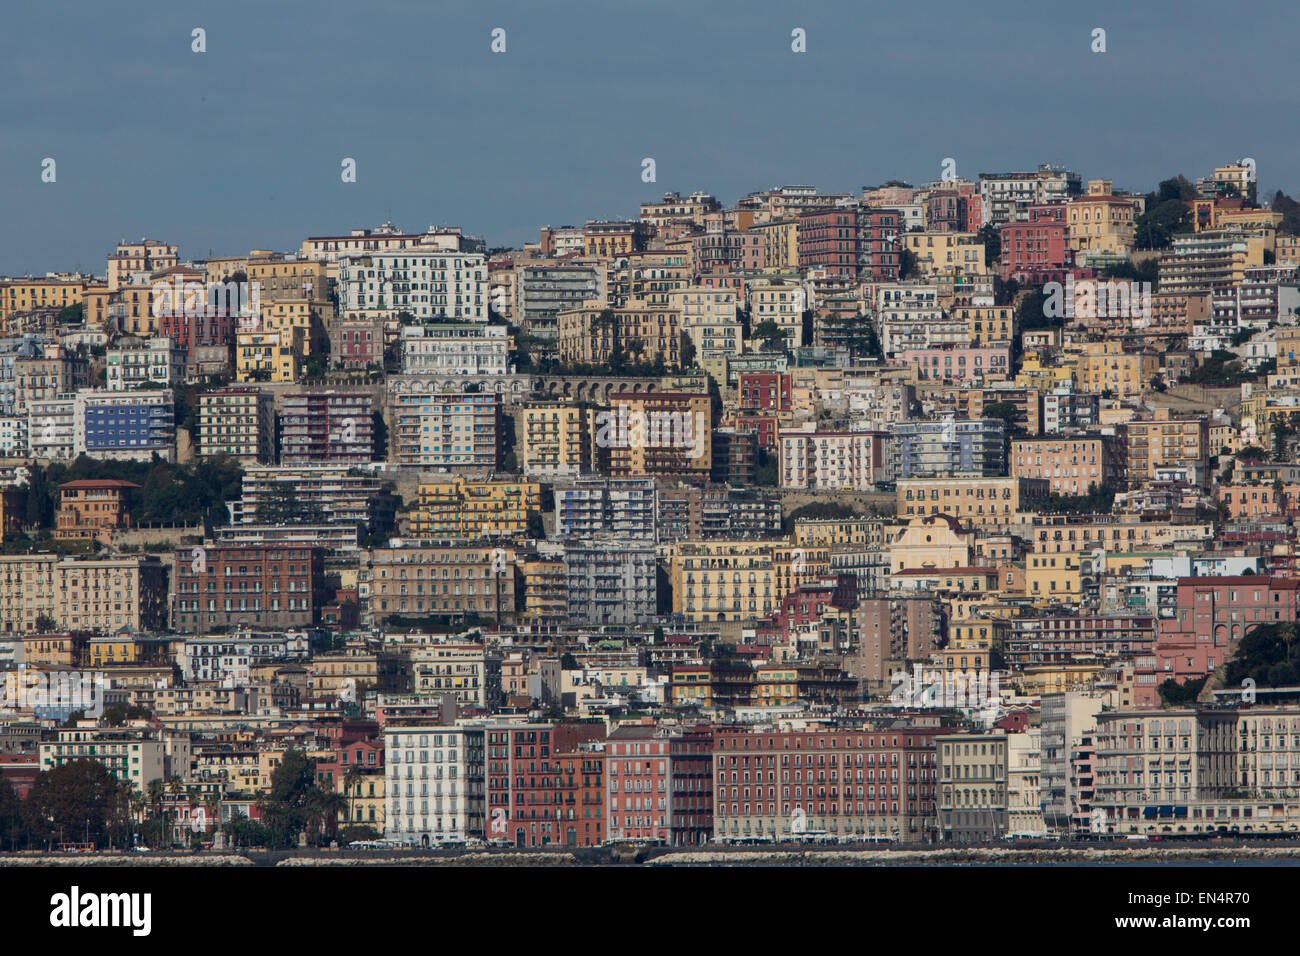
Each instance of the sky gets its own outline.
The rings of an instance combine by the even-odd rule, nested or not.
[[[0,275],[76,270],[100,273],[118,240],[148,237],[179,244],[182,259],[245,253],[254,247],[292,252],[309,235],[338,234],[390,220],[408,232],[455,224],[496,248],[537,239],[538,228],[636,216],[640,202],[703,188],[727,204],[749,192],[797,182],[843,193],[896,178],[919,184],[938,179],[946,157],[964,179],[1052,162],[1138,192],[1181,172],[1192,180],[1233,159],[1255,158],[1262,198],[1277,189],[1300,194],[1300,157],[1295,131],[1300,84],[1293,53],[1300,6],[1292,0],[1255,0],[1245,9],[1207,0],[879,3],[872,0],[284,0],[6,0],[0,11]],[[206,30],[206,53],[191,51],[193,29]],[[642,182],[642,159],[655,159],[656,182]],[[806,53],[791,51],[793,29],[806,32]],[[341,181],[343,159],[356,161],[356,182]],[[495,28],[505,29],[505,53],[490,50]],[[55,182],[41,182],[44,159],[54,159]],[[1091,51],[1096,28],[1105,29],[1105,53]]]

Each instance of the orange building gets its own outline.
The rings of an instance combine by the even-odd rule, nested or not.
[[[59,486],[60,501],[57,515],[56,538],[92,537],[100,531],[129,527],[131,499],[140,486],[130,482],[106,479],[102,480],[81,480],[65,483]]]

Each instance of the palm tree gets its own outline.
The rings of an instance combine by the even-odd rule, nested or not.
[[[354,762],[348,769],[344,777],[344,791],[347,796],[347,809],[345,821],[351,823],[354,817],[353,799],[363,776],[360,764]]]

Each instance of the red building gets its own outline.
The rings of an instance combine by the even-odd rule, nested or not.
[[[1072,261],[1066,243],[1066,205],[1061,203],[1029,206],[1027,221],[1006,223],[1001,228],[1000,276],[1003,280],[1012,279],[1023,284],[1039,284],[1051,281],[1063,281],[1064,273]]]
[[[738,385],[739,407],[742,412],[766,411],[771,412],[786,412],[791,410],[792,402],[790,377],[788,373],[768,372],[741,372],[738,376]]]
[[[670,739],[667,731],[651,724],[619,727],[607,740],[605,756],[609,798],[607,809],[607,832],[609,840],[669,841],[670,833],[669,825]]]
[[[1171,678],[1181,683],[1206,676],[1223,664],[1234,651],[1239,640],[1261,624],[1297,621],[1300,607],[1300,580],[1253,576],[1195,577],[1178,578],[1175,617],[1159,619],[1153,655],[1138,658],[1135,669],[1134,705],[1139,708],[1160,706],[1158,685]]]
[[[934,231],[978,232],[982,223],[982,205],[977,184],[966,181],[955,181],[930,188],[926,211],[928,228]]]
[[[793,591],[785,596],[773,617],[778,631],[787,636],[795,629],[819,621],[826,612],[833,610],[848,611],[857,605],[857,580],[853,574],[823,575],[812,581],[802,583]]]
[[[604,725],[591,723],[566,723],[557,725],[544,724],[493,726],[487,728],[486,782],[487,834],[490,841],[505,841],[518,846],[542,846],[569,842],[570,828],[575,841],[597,836],[599,818],[593,816],[589,827],[586,818],[577,816],[594,791],[601,793],[600,774],[589,769],[592,762],[602,760],[597,753],[580,757],[579,745],[603,737]]]
[[[693,262],[697,273],[727,274],[745,272],[756,272],[763,268],[764,262],[765,243],[761,234],[741,231],[730,231],[718,229],[692,239]]]
[[[177,549],[173,622],[178,628],[196,630],[238,624],[261,627],[291,627],[316,625],[324,602],[324,549],[264,544],[223,543]]]
[[[943,730],[935,727],[866,726],[852,729],[785,731],[718,730],[715,738],[714,763],[715,839],[782,839],[823,833],[838,838],[925,841],[934,839],[936,830],[936,758],[933,738]]]
[[[806,271],[811,268],[823,268],[830,277],[845,278],[854,281],[891,281],[897,278],[900,259],[901,214],[897,210],[878,208],[837,207],[806,213],[800,216],[797,237],[799,269]]]
[[[580,748],[555,755],[553,760],[555,767],[555,787],[558,797],[558,826],[560,842],[567,846],[597,846],[605,841],[604,798],[604,755],[593,747]]]

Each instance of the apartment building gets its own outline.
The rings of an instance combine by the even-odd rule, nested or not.
[[[319,623],[320,610],[325,601],[323,548],[317,547],[288,546],[268,544],[211,543],[195,548],[181,548],[176,551],[175,626],[192,631],[239,624],[266,627],[303,627]]]
[[[57,511],[55,536],[59,538],[92,537],[101,532],[131,527],[130,508],[141,486],[130,482],[107,479],[97,480],[68,481],[58,486],[59,502]]]
[[[384,726],[385,794],[384,837],[429,847],[445,842],[463,843],[467,838],[485,836],[485,775],[486,731],[480,727],[444,726],[440,725]]]
[[[42,742],[39,751],[40,770],[47,772],[77,760],[92,760],[139,793],[146,793],[151,782],[165,780],[172,761],[168,757],[168,748],[160,732],[116,730],[79,727],[75,729],[59,729],[55,740]],[[68,834],[70,839],[75,838],[75,834]]]
[[[1173,468],[1185,471],[1189,482],[1202,485],[1207,479],[1208,463],[1210,457],[1208,420],[1204,417],[1192,418],[1177,418],[1170,416],[1168,408],[1157,409],[1152,420],[1131,420],[1124,425],[1125,444],[1127,455],[1127,478],[1130,487],[1139,487],[1157,478],[1160,471]]]
[[[1049,482],[1051,492],[1063,496],[1082,496],[1094,489],[1117,487],[1124,475],[1126,464],[1121,443],[1115,436],[1081,434],[1067,437],[1045,437],[1011,440],[1010,473],[1013,477],[1042,478]]]
[[[595,418],[595,442],[598,454],[612,477],[671,477],[681,480],[706,481],[712,469],[712,398],[707,392],[683,391],[611,392],[609,411],[598,413]]]
[[[667,366],[680,365],[679,354],[683,329],[680,309],[672,307],[653,307],[643,301],[633,301],[615,309],[600,301],[584,302],[581,307],[558,312],[556,323],[556,342],[560,358],[567,362],[601,365],[608,364],[617,352],[629,361],[647,363],[661,362]]]
[[[842,490],[873,490],[878,483],[888,479],[888,436],[883,432],[825,431],[812,430],[811,423],[801,428],[783,429],[778,434],[779,465],[777,470],[782,488],[794,488]]]
[[[75,420],[74,455],[86,454],[97,459],[148,461],[155,455],[168,462],[174,461],[176,453],[173,391],[169,389],[122,392],[94,389],[81,389],[76,395],[74,409]]]
[[[185,377],[185,351],[169,338],[162,335],[137,344],[107,350],[105,358],[106,388],[112,392],[138,388],[147,384],[173,386],[181,384]]]
[[[115,632],[125,629],[135,632],[164,630],[167,625],[167,568],[155,557],[103,558],[63,558],[50,554],[0,556],[0,619],[6,632],[35,632],[37,617],[50,616],[60,628],[87,631]]]
[[[390,319],[407,312],[418,322],[437,318],[486,322],[488,317],[487,272],[485,257],[481,253],[441,252],[415,247],[406,249],[378,250],[362,255],[341,255],[337,263],[338,274],[337,287],[340,314],[348,318],[383,317]]]
[[[375,452],[374,399],[370,392],[314,391],[286,394],[281,400],[280,433],[280,462],[287,466],[320,464],[341,465],[361,465],[372,460]]]
[[[592,468],[592,435],[594,412],[587,404],[560,401],[524,402],[520,415],[518,456],[521,469],[526,476],[555,479],[576,477],[590,472]]]
[[[821,834],[839,837],[913,841],[932,840],[936,834],[937,769],[934,728],[868,726],[856,729],[814,729],[797,731],[721,730],[715,731],[714,769],[715,839],[767,838],[773,840]]]
[[[328,465],[273,466],[250,465],[244,471],[241,498],[228,503],[233,523],[238,525],[319,523],[328,518],[332,524],[357,524],[369,532],[392,530],[399,500],[392,492],[392,483],[344,466]]]
[[[999,477],[1007,474],[1006,424],[1003,420],[986,418],[967,420],[947,418],[942,420],[898,422],[892,429],[891,461],[890,474],[897,478],[950,477],[961,475],[974,475],[982,477]]]
[[[502,397],[499,393],[442,391],[415,383],[391,382],[389,396],[392,425],[392,445],[390,459],[399,464],[425,468],[496,469],[503,464]]]
[[[556,536],[584,538],[605,536],[653,541],[656,537],[658,506],[655,478],[620,478],[589,476],[555,485]]]
[[[567,622],[591,626],[651,624],[657,619],[658,595],[656,553],[653,545],[646,540],[603,538],[567,538],[564,543],[564,561]]]
[[[1008,741],[1005,733],[936,736],[934,740],[938,767],[937,810],[939,839],[945,842],[965,843],[998,840],[1007,833],[1010,825],[1008,783]]]
[[[461,537],[465,538],[525,536],[540,518],[542,502],[542,486],[534,481],[499,478],[477,481],[456,477],[449,481],[419,483],[414,509],[409,516],[410,535],[420,538]]]
[[[742,350],[741,326],[737,316],[737,295],[729,289],[688,286],[668,294],[668,308],[677,311],[679,327],[690,339],[694,347],[697,361],[718,354],[739,354]]]
[[[270,464],[274,461],[276,446],[276,423],[273,399],[269,393],[252,386],[231,386],[225,388],[201,392],[199,396],[199,425],[197,439],[197,454],[204,459],[225,454],[244,465]]]
[[[394,546],[374,549],[363,563],[362,575],[369,583],[369,615],[376,624],[394,617],[464,617],[472,614],[495,620],[512,620],[518,605],[513,549],[448,541],[444,543]]]
[[[964,478],[959,483],[943,478],[899,479],[896,484],[897,515],[902,519],[929,514],[946,514],[957,518],[962,524],[985,528],[1006,527],[1018,520],[1021,514],[1038,510],[1046,504],[1051,487],[1046,479],[1016,477],[1000,478]]]
[[[515,310],[518,321],[529,334],[545,339],[556,339],[559,313],[581,308],[588,301],[605,301],[609,291],[607,271],[594,263],[524,263],[516,267],[515,287],[517,300]]]
[[[506,326],[481,323],[441,323],[421,325],[405,325],[401,327],[399,340],[403,373],[439,375],[506,375],[510,369],[509,362],[510,340]]]

